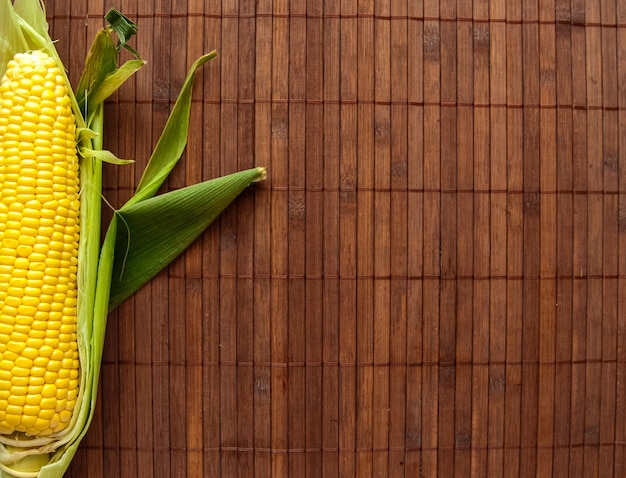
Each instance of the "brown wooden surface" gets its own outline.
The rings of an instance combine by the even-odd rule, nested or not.
[[[112,5],[138,22],[137,48],[149,64],[107,104],[106,146],[122,157],[136,158],[136,166],[106,168],[105,197],[115,206],[128,198],[163,126],[189,66],[202,53],[216,48],[220,56],[198,74],[187,155],[166,186],[171,189],[255,165],[269,166],[269,180],[246,192],[185,254],[110,316],[97,414],[68,477],[160,477],[577,476],[624,477],[626,463],[626,3],[614,0],[441,0],[405,1],[341,0],[154,0],[46,0],[52,33],[73,80],[77,81],[88,44]]]

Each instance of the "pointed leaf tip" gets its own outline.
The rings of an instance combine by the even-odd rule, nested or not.
[[[258,177],[252,182],[259,182],[264,181],[267,177],[267,168],[265,167],[257,167]]]

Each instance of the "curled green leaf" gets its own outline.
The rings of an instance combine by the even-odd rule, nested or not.
[[[122,46],[134,54],[137,54],[135,50],[128,45],[128,40],[137,33],[137,25],[116,9],[112,8],[106,13],[105,18],[117,35],[119,39],[117,47],[118,52]]]

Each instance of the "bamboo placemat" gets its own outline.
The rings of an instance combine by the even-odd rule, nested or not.
[[[140,25],[135,45],[149,64],[108,103],[106,145],[121,157],[136,158],[137,166],[106,168],[106,199],[115,206],[128,198],[168,115],[188,68],[198,55],[215,48],[220,56],[198,73],[189,146],[184,160],[167,185],[170,189],[256,165],[269,166],[269,180],[246,192],[183,256],[110,316],[97,415],[68,475],[72,477],[105,477],[558,476],[625,476],[626,397],[626,3],[618,0],[440,1],[205,0],[165,1],[46,0],[54,38],[75,82],[88,45],[111,5],[129,15]]]

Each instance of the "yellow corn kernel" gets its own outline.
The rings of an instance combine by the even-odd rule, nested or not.
[[[27,430],[31,429],[34,425],[37,419],[37,415],[39,412],[39,407],[35,407],[23,406],[23,413],[21,423],[22,426]]]
[[[38,436],[47,436],[63,431],[70,422],[78,393],[78,347],[76,341],[76,270],[79,233],[79,174],[76,147],[76,126],[65,81],[54,59],[39,50],[16,55],[8,64],[5,74],[0,81],[0,434],[22,433]]]

